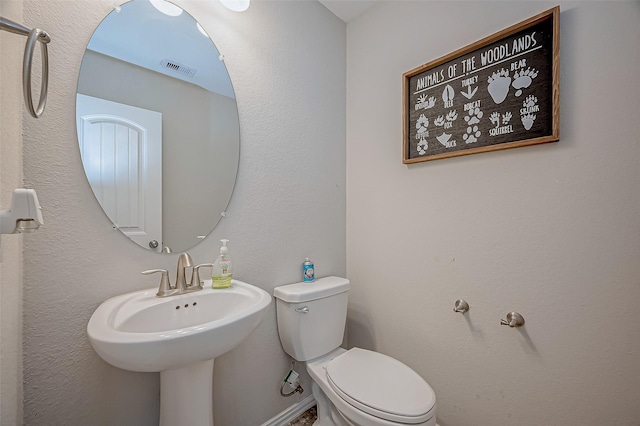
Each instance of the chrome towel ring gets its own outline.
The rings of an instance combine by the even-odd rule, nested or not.
[[[27,36],[27,41],[25,47],[23,62],[23,93],[26,107],[34,118],[39,118],[44,111],[47,99],[49,66],[48,65],[48,54],[47,45],[51,40],[50,36],[43,30],[36,28],[30,30],[22,25],[5,18],[0,17],[0,29],[17,34]],[[34,107],[31,86],[31,80],[33,56],[36,42],[40,42],[42,58],[42,71],[40,93],[40,97],[37,108]]]

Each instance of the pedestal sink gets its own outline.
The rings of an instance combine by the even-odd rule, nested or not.
[[[142,372],[161,372],[160,426],[196,425],[213,425],[212,380],[214,359],[237,346],[261,324],[272,297],[262,289],[233,279],[231,288],[212,290],[210,280],[204,283],[205,290],[162,298],[156,297],[157,288],[129,293],[109,299],[98,307],[88,323],[87,330],[90,341],[95,350],[104,360],[112,365],[126,370]]]

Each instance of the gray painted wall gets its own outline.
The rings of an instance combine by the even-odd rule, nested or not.
[[[22,353],[22,315],[23,311],[22,294],[23,235],[2,235],[0,252],[0,425],[16,425],[21,423],[22,415]],[[0,37],[1,64],[0,69],[0,210],[9,209],[13,190],[22,187],[22,120],[36,120],[29,116],[23,104],[22,95],[22,61],[25,37],[2,31]],[[0,5],[0,16],[18,22],[23,22],[21,1],[6,2],[2,1]]]
[[[640,351],[640,201],[639,86],[640,2],[561,2],[561,140],[556,143],[435,161],[408,166],[402,164],[402,77],[403,73],[556,5],[548,2],[385,2],[377,5],[348,27],[347,236],[348,277],[353,281],[349,310],[349,344],[376,348],[410,365],[429,381],[438,396],[438,419],[440,426],[549,425],[574,426],[639,425],[640,365],[637,358]],[[525,328],[512,329],[498,324],[513,309],[526,318]],[[465,298],[472,308],[466,317],[452,312],[455,299]]]
[[[316,262],[318,276],[345,274],[345,133],[346,27],[319,2],[256,2],[242,15],[226,10],[219,2],[179,1],[184,8],[199,20],[223,54],[236,91],[241,125],[241,159],[236,189],[224,220],[208,238],[190,252],[196,262],[211,261],[217,256],[220,238],[228,238],[236,277],[271,292],[275,286],[301,280],[301,262],[306,255]],[[75,131],[75,98],[77,75],[85,47],[94,29],[111,9],[112,1],[42,1],[25,1],[25,20],[49,30],[54,40],[50,46],[51,86],[47,113],[37,125],[24,123],[25,182],[38,189],[47,226],[25,244],[24,374],[25,388],[24,416],[26,425],[158,425],[159,374],[132,373],[109,366],[96,355],[86,337],[86,324],[98,304],[112,296],[157,285],[157,278],[140,276],[139,271],[150,268],[175,268],[177,256],[150,254],[113,229],[96,201],[82,172]],[[274,303],[260,328],[241,346],[217,359],[214,371],[215,421],[220,426],[257,425],[310,393],[309,376],[303,375],[304,396],[286,399],[279,395],[280,383],[291,363],[278,340]]]
[[[638,418],[640,327],[638,320],[640,233],[638,117],[638,2],[561,2],[561,140],[557,143],[406,166],[401,163],[401,76],[404,72],[548,8],[556,3],[384,2],[348,26],[348,38],[341,23],[315,2],[255,2],[246,14],[232,14],[213,2],[181,2],[206,28],[225,55],[239,101],[243,145],[238,186],[227,217],[208,239],[191,252],[197,262],[217,254],[218,238],[229,237],[238,277],[266,289],[298,279],[300,257],[314,258],[319,276],[345,273],[344,170],[348,169],[348,275],[353,284],[349,318],[349,344],[375,348],[413,366],[437,391],[440,425],[636,425]],[[92,350],[85,336],[86,322],[97,305],[108,297],[156,284],[137,273],[145,267],[175,267],[175,256],[151,255],[112,231],[83,176],[75,139],[74,100],[77,70],[91,32],[109,10],[110,2],[42,1],[26,1],[25,20],[49,30],[57,43],[51,46],[53,76],[48,112],[37,124],[25,120],[25,180],[38,189],[48,225],[25,241],[25,307],[24,312],[25,424],[156,424],[158,403],[158,375],[126,372],[106,365]],[[217,425],[257,425],[293,402],[279,397],[277,388],[289,361],[279,346],[273,306],[263,324],[247,342],[216,361],[214,392]],[[509,310],[520,310],[528,324],[515,331],[497,324]],[[456,298],[466,298],[472,307],[466,318],[450,311]],[[347,162],[345,167],[344,116],[349,115]],[[347,111],[345,105],[345,55],[348,62]],[[3,103],[7,66],[2,62]],[[6,372],[4,352],[0,371]]]

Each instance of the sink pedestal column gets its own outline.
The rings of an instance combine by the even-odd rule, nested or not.
[[[212,389],[214,359],[209,360],[170,370],[160,372],[160,385],[161,389],[160,402],[160,426],[182,426],[186,425],[213,426],[213,412]]]

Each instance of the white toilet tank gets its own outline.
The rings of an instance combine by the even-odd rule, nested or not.
[[[310,283],[304,282],[277,287],[273,290],[277,301],[277,320],[280,339],[284,350],[295,359],[299,361],[307,361],[328,353],[340,346],[343,340],[347,311],[348,291],[351,283],[347,279],[338,277],[325,277]]]

